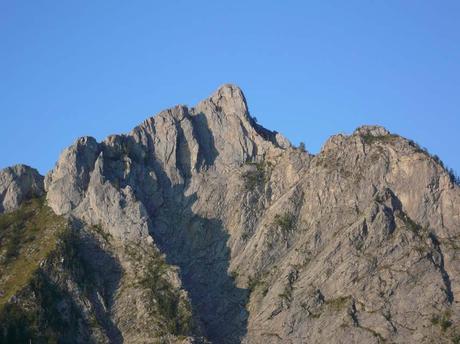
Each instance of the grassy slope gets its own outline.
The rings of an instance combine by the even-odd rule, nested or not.
[[[57,302],[66,298],[62,290],[47,279],[40,266],[43,261],[49,262],[56,259],[55,252],[62,252],[66,258],[66,278],[72,278],[83,291],[96,285],[89,285],[92,273],[90,267],[86,267],[77,250],[78,240],[68,228],[66,219],[58,216],[45,204],[44,199],[33,199],[14,212],[0,215],[0,344],[33,338],[38,343],[62,342],[63,329],[70,331],[68,321],[62,319],[56,307]],[[145,256],[139,254],[139,247],[135,247],[131,251],[133,261],[142,261],[147,258],[145,267],[139,271],[140,286],[149,292],[146,300],[149,312],[158,323],[160,337],[171,335],[183,338],[195,332],[191,308],[185,296],[177,288],[172,285],[167,276],[170,268],[158,252],[145,252]],[[26,288],[30,288],[33,299],[23,298],[20,303],[7,302],[16,295],[20,295]],[[75,327],[80,318],[79,311],[72,312]],[[8,336],[2,335],[3,330]]]
[[[66,227],[66,220],[54,214],[52,210],[44,204],[44,199],[34,199],[27,202],[19,209],[11,213],[0,215],[0,310],[4,307],[8,300],[26,286],[33,276],[39,267],[41,263],[56,246],[58,236],[63,232]]]

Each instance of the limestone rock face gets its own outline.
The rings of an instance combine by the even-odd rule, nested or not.
[[[39,174],[37,170],[25,165],[17,165],[0,170],[0,213],[13,211],[19,207],[24,201],[33,197],[39,197],[44,194],[43,177]]]
[[[55,167],[46,177],[47,203],[56,213],[67,217],[83,231],[110,237],[110,244],[103,248],[116,261],[123,274],[113,292],[114,300],[107,308],[107,316],[126,343],[144,343],[159,328],[148,324],[155,323],[155,316],[142,307],[150,294],[133,282],[146,274],[149,257],[161,252],[169,269],[163,277],[181,303],[189,303],[194,325],[182,332],[169,328],[161,339],[179,340],[178,333],[185,334],[186,342],[241,343],[447,343],[460,339],[460,188],[438,161],[412,142],[377,126],[362,126],[350,135],[339,134],[330,138],[317,156],[295,148],[281,134],[265,129],[251,117],[242,91],[234,85],[225,85],[194,107],[176,106],[146,120],[127,134],[110,136],[99,144],[92,138],[82,138],[63,152]],[[135,250],[144,253],[133,258]]]
[[[46,176],[45,182],[45,186],[49,203],[54,211],[59,215],[67,213],[74,208],[82,200],[84,191],[87,187],[89,182],[89,173],[94,167],[95,162],[98,155],[99,146],[94,138],[88,137],[81,137],[75,144],[64,150],[53,171]]]

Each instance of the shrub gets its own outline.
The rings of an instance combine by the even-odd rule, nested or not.
[[[249,292],[250,293],[254,292],[256,288],[260,287],[264,287],[262,291],[263,296],[265,296],[268,291],[268,287],[263,279],[263,277],[255,275],[256,276],[251,276],[248,278],[247,289]]]
[[[288,308],[289,308],[291,303],[293,299],[293,287],[290,285],[286,285],[284,289],[283,293],[279,294],[279,298],[285,301]]]
[[[153,297],[150,307],[153,311],[163,319],[163,324],[165,328],[165,333],[170,333],[176,335],[188,335],[192,328],[192,313],[191,308],[187,301],[182,298],[180,292],[168,281],[167,274],[169,267],[159,253],[150,256],[148,259],[147,268],[144,277],[141,281],[141,285],[150,291]]]
[[[19,255],[20,246],[22,234],[21,232],[22,232],[20,228],[14,228],[16,229],[11,232],[11,237],[7,242],[5,246],[6,247],[5,260],[6,263],[14,259],[15,258]]]
[[[345,308],[347,305],[350,299],[350,297],[348,296],[342,296],[337,298],[328,300],[327,299],[326,304],[330,306],[332,310],[339,311]]]
[[[460,185],[460,176],[456,174],[456,173],[451,167],[449,170],[448,168],[448,173],[451,180],[454,184]]]
[[[455,334],[452,338],[452,343],[456,344],[460,344],[460,334]]]
[[[366,134],[362,136],[361,136],[364,143],[370,145],[377,142],[390,143],[394,141],[394,140],[398,138],[398,136],[393,134],[383,135],[379,136],[375,136],[370,134]]]
[[[450,319],[450,314],[447,310],[444,314],[440,315],[434,315],[431,319],[431,323],[434,325],[439,325],[444,333],[453,323]]]
[[[250,236],[249,233],[245,232],[243,234],[242,232],[241,238],[243,241],[247,241],[248,240]]]
[[[448,168],[440,158],[439,156],[435,154],[431,154],[426,147],[421,146],[417,143],[411,140],[409,140],[409,144],[416,149],[417,152],[423,153],[428,156],[430,157],[445,170],[448,174],[452,183],[457,184],[455,185],[460,185],[460,177],[452,168]]]
[[[270,164],[263,162],[247,162],[247,164],[255,166],[257,168],[254,170],[250,170],[243,174],[244,184],[246,191],[252,191],[261,186],[269,179],[270,175],[270,169],[269,171]]]
[[[74,280],[84,293],[88,295],[97,284],[97,276],[93,268],[87,258],[85,257],[81,248],[83,244],[83,239],[79,234],[73,230],[63,231],[58,237],[59,239],[59,249],[64,258],[63,262],[63,266],[70,274]]]
[[[292,231],[295,229],[295,225],[296,219],[294,215],[290,213],[285,213],[281,215],[278,215],[280,214],[275,215],[274,222],[275,225],[281,228],[282,232],[285,233]]]
[[[299,145],[298,149],[303,152],[306,152],[306,147],[304,142],[302,140]]]

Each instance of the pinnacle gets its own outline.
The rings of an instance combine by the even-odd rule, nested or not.
[[[248,110],[245,97],[242,91],[238,86],[231,84],[225,84],[220,87],[213,93],[209,99],[215,106],[222,109],[226,113],[247,114]]]

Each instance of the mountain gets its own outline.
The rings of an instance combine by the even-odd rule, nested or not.
[[[194,107],[176,106],[146,120],[126,135],[113,135],[100,142],[85,136],[63,151],[54,168],[43,178],[34,169],[20,165],[0,171],[0,342],[121,343],[460,343],[460,188],[441,162],[413,142],[377,126],[361,126],[351,135],[335,135],[328,140],[316,156],[293,146],[281,134],[265,129],[250,116],[243,92],[235,85],[225,85]]]

